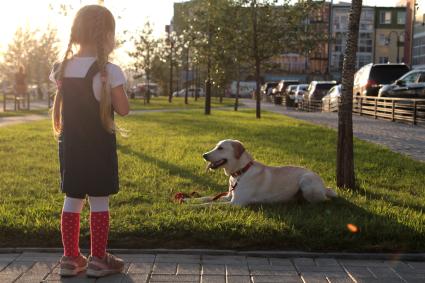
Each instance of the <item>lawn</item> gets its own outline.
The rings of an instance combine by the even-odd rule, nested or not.
[[[243,141],[247,149],[257,160],[271,165],[292,164],[308,167],[320,173],[328,186],[335,187],[335,131],[275,114],[264,112],[261,120],[256,120],[254,110],[244,110],[239,112],[214,110],[210,116],[203,115],[201,109],[169,113],[148,113],[117,119],[120,126],[130,131],[129,138],[119,137],[119,154],[121,191],[111,201],[111,222],[110,247],[135,248],[188,248],[275,249],[317,251],[385,251],[400,252],[425,251],[425,164],[363,141],[355,140],[356,169],[359,188],[353,191],[339,189],[339,199],[320,204],[295,203],[238,207],[224,207],[196,208],[172,202],[173,195],[179,191],[189,192],[196,191],[202,195],[210,195],[226,190],[227,181],[222,171],[206,172],[201,154],[212,148],[217,141],[226,138],[235,138]],[[0,247],[28,246],[61,247],[59,220],[63,197],[58,188],[59,179],[56,146],[47,120],[32,123],[0,128]],[[82,218],[82,246],[87,248],[89,241],[88,210],[86,206]],[[357,225],[359,231],[354,233],[347,229],[347,224]]]
[[[193,109],[200,108],[198,109],[204,108],[205,102],[205,98],[200,98],[196,101],[191,97],[188,98],[188,104],[184,104],[184,97],[173,97],[172,103],[167,102],[169,97],[161,96],[159,97],[152,97],[149,104],[144,104],[143,98],[131,99],[130,98],[131,110],[162,109],[172,109],[176,108],[183,109],[181,108]],[[211,107],[230,107],[234,105],[234,98],[223,98],[223,103],[220,103],[218,97],[211,97]]]

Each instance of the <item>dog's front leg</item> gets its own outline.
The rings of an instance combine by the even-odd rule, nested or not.
[[[194,207],[203,207],[220,206],[227,206],[232,205],[232,202],[230,201],[213,201],[215,202],[201,203],[197,204],[193,204]]]
[[[191,204],[195,204],[208,203],[212,201],[213,199],[213,197],[211,196],[205,196],[207,197],[192,198],[188,198],[184,200],[184,203]]]

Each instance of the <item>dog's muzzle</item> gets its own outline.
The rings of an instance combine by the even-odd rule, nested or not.
[[[206,170],[211,169],[213,170],[216,169],[220,167],[226,163],[227,163],[227,159],[223,159],[216,161],[210,161],[207,153],[206,153],[202,155],[204,159],[204,160],[208,162]]]

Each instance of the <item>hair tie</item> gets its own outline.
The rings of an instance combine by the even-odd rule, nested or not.
[[[62,86],[62,80],[56,80],[56,84],[58,89],[61,90]]]

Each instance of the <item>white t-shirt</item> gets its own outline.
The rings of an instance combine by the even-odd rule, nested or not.
[[[86,75],[89,69],[96,60],[96,57],[78,57],[74,56],[67,62],[66,67],[64,73],[64,77],[73,78],[84,78]],[[123,72],[120,67],[111,63],[106,64],[107,76],[107,91],[120,85],[124,85],[126,82],[126,78]],[[97,73],[93,79],[93,89],[95,97],[100,102],[101,90],[101,84],[100,73]],[[53,69],[49,77],[51,81],[55,82],[55,72]]]

